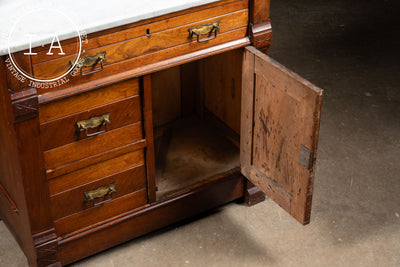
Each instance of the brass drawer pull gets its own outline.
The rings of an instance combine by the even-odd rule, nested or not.
[[[189,29],[189,37],[190,39],[194,37],[192,36],[195,35],[197,36],[197,42],[202,43],[200,42],[205,42],[216,38],[217,36],[217,32],[220,30],[219,25],[220,21],[216,21],[214,22],[209,24],[205,24],[200,26],[193,27]],[[206,38],[200,40],[200,35],[205,35],[208,34],[209,36],[210,37]],[[212,33],[214,32],[214,34],[212,37]]]
[[[93,117],[87,120],[78,121],[76,124],[77,130],[79,132],[86,131],[86,136],[91,137],[89,136],[93,136],[106,132],[107,130],[107,125],[111,123],[110,117],[110,113],[106,113],[98,117]],[[91,129],[100,127],[104,124],[105,128],[104,130],[89,134],[87,129]]]
[[[79,59],[74,69],[71,74],[71,75],[75,76],[79,71],[82,76],[84,76],[99,72],[103,70],[103,62],[106,62],[106,52],[104,51],[105,52],[100,52],[94,55],[89,55]],[[83,72],[83,68],[88,68],[91,67],[92,69],[91,71]],[[94,67],[98,64],[100,64],[100,68],[94,69]],[[71,64],[69,65],[73,65],[75,61],[71,60],[69,63]]]
[[[85,202],[92,202],[94,206],[100,205],[112,200],[112,194],[117,192],[116,189],[116,183],[112,183],[112,184],[98,188],[94,190],[88,191],[84,193]],[[96,204],[95,203],[95,199],[99,199],[97,198],[102,198],[105,200]],[[106,200],[105,199],[109,194],[111,197],[110,199]]]

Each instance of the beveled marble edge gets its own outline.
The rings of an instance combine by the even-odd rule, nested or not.
[[[5,0],[0,2],[0,55],[4,55],[8,54],[8,37],[13,26],[16,20],[21,13],[36,9],[45,8],[49,8],[59,10],[73,20],[79,31],[84,31],[89,34],[95,32],[139,21],[206,4],[219,1],[220,0],[154,0],[150,2],[144,1],[127,0],[107,1],[84,0],[54,1],[40,1],[34,2],[27,0]],[[29,48],[29,41],[25,38],[16,40],[9,45],[12,52],[22,51]],[[77,37],[77,33],[72,29],[66,28],[58,29],[50,29],[56,32],[61,40]],[[37,36],[31,39],[32,47],[42,46],[49,43],[48,38],[43,38]],[[46,25],[46,27],[51,27],[51,25]]]

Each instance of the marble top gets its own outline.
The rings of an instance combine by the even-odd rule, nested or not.
[[[154,0],[150,1],[124,0],[105,1],[93,0],[58,0],[54,1],[8,0],[0,0],[0,55],[8,54],[10,48],[10,52],[16,52],[35,47],[50,43],[55,32],[60,41],[77,36],[83,31],[90,33],[135,22],[146,19],[218,1],[219,0]]]

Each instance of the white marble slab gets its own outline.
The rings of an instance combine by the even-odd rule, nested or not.
[[[58,0],[54,1],[8,0],[0,0],[0,55],[8,54],[10,48],[11,52],[18,52],[29,48],[29,38],[26,34],[31,31],[35,34],[31,38],[32,47],[40,46],[51,42],[52,36],[56,33],[60,40],[76,37],[79,31],[84,31],[90,33],[162,15],[213,2],[217,2],[219,0],[154,0],[150,1],[124,0],[114,0],[108,1],[96,0]]]

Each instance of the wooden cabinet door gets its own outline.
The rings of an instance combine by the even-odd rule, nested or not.
[[[269,57],[253,47],[246,47],[243,60],[242,101],[240,156],[241,172],[253,183],[269,197],[277,203],[297,220],[304,224],[309,223],[310,217],[311,205],[320,119],[323,90],[313,85],[301,77],[287,69]]]

